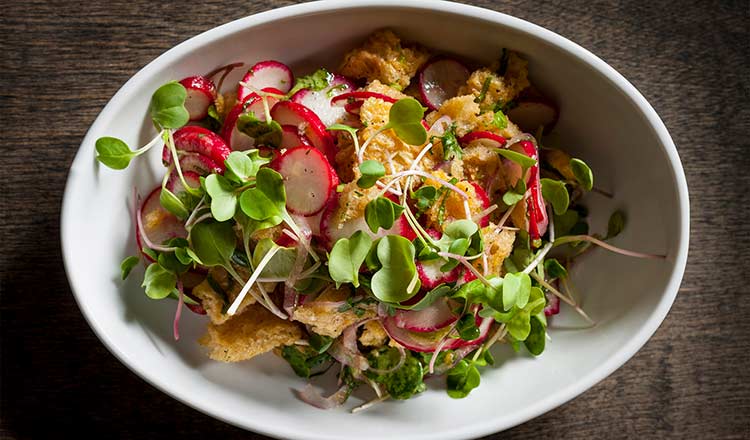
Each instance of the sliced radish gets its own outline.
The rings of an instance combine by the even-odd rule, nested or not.
[[[488,196],[484,189],[480,185],[475,182],[469,182],[474,187],[477,200],[481,205],[484,211],[490,207],[490,201]],[[489,225],[489,215],[485,215],[480,219],[478,223],[479,227],[485,227]]]
[[[183,238],[187,237],[187,233],[182,222],[174,215],[162,207],[160,201],[161,187],[157,187],[148,195],[139,208],[143,227],[143,232],[136,224],[136,241],[138,248],[141,252],[145,245],[142,235],[144,233],[152,243],[159,245],[173,238],[179,237]],[[151,258],[144,254],[148,261],[153,261]]]
[[[465,147],[474,142],[478,142],[483,145],[489,148],[503,148],[506,143],[506,139],[502,136],[486,131],[475,131],[467,134],[458,139],[459,143]]]
[[[312,146],[309,139],[303,134],[305,133],[300,133],[299,129],[295,126],[291,125],[283,125],[282,128],[282,140],[279,149],[288,149],[293,148],[299,146]]]
[[[183,193],[187,192],[179,178],[178,174],[174,171],[170,176],[168,182],[167,180],[166,188],[171,192],[179,197]],[[183,171],[183,175],[187,184],[194,188],[199,188],[201,184],[199,174],[191,171]]]
[[[332,104],[332,98],[346,93],[354,89],[355,85],[346,78],[340,75],[334,75],[329,86],[319,91],[315,91],[308,89],[303,89],[294,94],[291,98],[292,101],[303,105],[312,110],[327,127],[339,122],[346,112],[345,108]]]
[[[414,230],[407,220],[405,215],[402,214],[396,221],[394,224],[394,228],[397,230],[397,234],[411,241],[412,241],[418,236]]]
[[[544,309],[545,316],[552,316],[558,314],[560,311],[560,299],[555,295],[548,292],[546,294],[547,304]]]
[[[206,176],[212,173],[216,173],[220,174],[224,172],[224,164],[219,164],[204,155],[196,153],[182,153],[179,159],[180,167],[184,174],[192,172],[202,176]]]
[[[324,208],[335,193],[335,189],[339,182],[338,177],[328,161],[319,150],[312,147],[301,146],[288,150],[277,158],[271,166],[283,176],[287,199],[287,207],[290,212],[305,216],[313,215],[319,212]]]
[[[420,311],[404,310],[397,310],[394,316],[395,325],[401,328],[416,332],[432,332],[438,330],[447,326],[458,320],[459,316],[453,312],[449,301],[446,297],[441,297],[428,307]]]
[[[403,215],[397,219],[392,227],[387,230],[379,229],[377,233],[372,233],[363,216],[359,217],[347,221],[341,224],[334,220],[337,215],[339,208],[338,194],[334,192],[334,196],[323,210],[320,220],[319,235],[321,244],[329,249],[341,238],[348,238],[355,232],[360,230],[366,232],[371,238],[376,239],[386,235],[392,234],[401,235],[409,239],[406,231],[405,220]]]
[[[537,160],[537,164],[533,165],[529,170],[527,186],[530,196],[530,203],[527,203],[527,212],[529,219],[529,233],[532,239],[538,239],[545,233],[548,225],[548,218],[543,198],[542,197],[538,161],[539,157],[537,149],[533,143],[529,141],[522,141],[510,148],[516,150],[518,145],[522,152],[533,159]]]
[[[478,278],[477,277],[474,272],[465,268],[461,268],[461,273],[457,281],[456,280],[456,285],[457,287],[474,280]]]
[[[266,121],[266,115],[263,100],[258,94],[252,94],[245,97],[244,100],[235,105],[226,117],[221,131],[221,135],[234,151],[243,151],[257,147],[257,143],[255,139],[240,131],[237,126],[240,116],[249,113],[253,113],[256,118],[261,121]],[[267,95],[266,100],[270,109],[279,101],[277,98]],[[274,93],[280,92],[276,89],[267,88],[262,91]]]
[[[453,97],[457,96],[459,88],[466,83],[470,75],[469,70],[461,63],[454,59],[443,57],[436,57],[425,65],[421,70],[419,74],[419,88],[422,101],[433,110],[438,110],[443,102]]]
[[[191,76],[181,80],[180,84],[186,88],[187,94],[185,105],[190,117],[190,121],[196,121],[204,119],[207,115],[209,106],[213,103],[217,95],[216,85],[208,78],[201,76]]]
[[[292,87],[294,81],[294,77],[290,68],[284,64],[277,61],[270,60],[260,62],[251,67],[241,81],[252,87],[254,90],[249,89],[241,85],[238,90],[238,101],[242,102],[246,97],[252,94],[257,90],[262,90],[266,88],[273,88],[279,90],[283,94],[287,93]]]
[[[417,271],[421,282],[424,289],[432,289],[442,283],[449,283],[454,282],[458,279],[460,272],[460,268],[458,266],[447,272],[444,272],[439,269],[447,262],[444,260],[439,258],[434,260],[420,261],[416,262]]]
[[[314,112],[303,105],[295,102],[287,101],[280,101],[275,104],[271,110],[271,118],[282,126],[289,125],[297,128],[298,132],[303,133],[310,141],[312,145],[323,153],[330,163],[335,163],[335,159],[336,151],[333,139],[330,133],[326,131],[326,127]]]
[[[406,348],[414,351],[423,352],[434,352],[442,340],[442,332],[437,334],[413,332],[397,326],[395,317],[387,317],[382,322],[384,328],[390,337]],[[484,318],[479,325],[480,336],[473,340],[467,341],[457,338],[450,338],[443,346],[442,350],[448,350],[477,345],[485,340],[494,321],[494,318]]]
[[[534,133],[542,125],[545,132],[551,131],[554,127],[558,119],[559,114],[557,107],[554,102],[542,97],[533,97],[521,101],[514,107],[507,111],[507,116],[525,132]]]
[[[211,131],[198,126],[187,126],[179,129],[173,135],[175,146],[178,151],[190,153],[198,153],[206,156],[224,169],[224,161],[230,154],[231,150],[224,140],[218,135]],[[163,149],[162,160],[166,167],[172,162],[172,155],[166,144]]]

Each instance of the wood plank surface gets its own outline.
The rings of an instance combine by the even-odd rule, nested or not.
[[[295,2],[285,1],[196,0],[182,4],[138,0],[98,2],[53,0],[0,2],[0,180],[5,186],[0,192],[0,437],[12,439],[43,438],[263,438],[207,417],[149,386],[117,361],[94,336],[76,306],[63,271],[59,240],[59,210],[68,168],[86,130],[115,91],[146,63],[181,41],[227,21]],[[576,399],[532,421],[490,438],[529,439],[550,437],[584,439],[656,438],[707,439],[750,438],[750,258],[746,255],[750,249],[750,50],[750,1],[524,1],[512,0],[467,2],[514,15],[553,30],[591,50],[628,78],[654,106],[673,136],[683,162],[690,189],[692,220],[690,256],[681,292],[665,322],[643,349],[621,369]]]

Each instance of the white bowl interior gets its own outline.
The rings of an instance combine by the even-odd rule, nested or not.
[[[197,408],[235,424],[285,438],[350,438],[355,431],[358,438],[446,438],[475,436],[510,427],[546,411],[585,390],[625,362],[654,331],[671,305],[683,270],[687,244],[687,193],[678,158],[661,122],[636,91],[599,60],[564,39],[521,20],[461,5],[412,1],[413,6],[343,7],[343,3],[302,5],[244,19],[202,35],[169,52],[140,72],[112,99],[89,132],[72,167],[64,201],[62,234],[67,272],[82,310],[101,338],[121,360],[158,387]],[[627,227],[613,242],[622,247],[669,255],[665,261],[639,260],[595,250],[575,269],[574,282],[584,301],[584,308],[599,324],[591,330],[571,330],[584,324],[569,307],[562,305],[562,314],[553,320],[546,352],[539,358],[513,354],[506,346],[497,352],[502,365],[483,370],[482,385],[464,400],[449,399],[439,381],[431,381],[432,389],[412,401],[383,404],[353,416],[344,410],[320,411],[296,400],[289,390],[303,384],[282,361],[271,354],[239,365],[210,362],[196,342],[206,325],[205,318],[183,312],[180,342],[172,340],[173,301],[151,302],[139,286],[140,272],[123,284],[119,279],[119,262],[136,251],[130,211],[133,185],[144,195],[157,184],[162,172],[158,148],[120,173],[97,165],[94,158],[94,139],[104,135],[120,137],[133,146],[147,142],[155,133],[145,117],[151,93],[162,83],[240,60],[249,63],[265,59],[279,59],[304,74],[321,65],[335,68],[340,57],[373,30],[389,26],[405,38],[488,64],[506,47],[522,52],[529,60],[532,80],[560,103],[561,115],[556,131],[561,144],[591,165],[598,186],[616,193],[613,201],[597,195],[589,195],[592,231],[606,232],[606,220],[615,207],[628,213]],[[357,394],[348,405],[362,403]]]

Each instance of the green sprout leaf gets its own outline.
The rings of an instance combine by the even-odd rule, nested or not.
[[[530,331],[527,337],[524,341],[524,344],[529,352],[535,356],[539,356],[544,351],[546,342],[545,331],[545,326],[538,316],[532,316],[530,319]]]
[[[243,212],[251,219],[268,223],[271,227],[280,224],[283,220],[283,216],[286,212],[285,206],[286,200],[285,190],[283,184],[283,179],[279,173],[269,168],[261,168],[256,175],[256,187],[247,190],[242,193],[240,197],[240,206]]]
[[[139,262],[141,258],[134,256],[127,256],[122,262],[120,267],[121,271],[122,280],[125,280],[129,275],[132,270]]]
[[[328,265],[329,273],[337,288],[344,283],[352,283],[355,287],[359,287],[359,280],[358,276],[360,267],[369,253],[372,243],[372,238],[363,231],[357,231],[349,238],[343,238],[336,241],[330,254]]]
[[[175,288],[177,281],[177,277],[174,273],[169,271],[157,263],[152,263],[147,267],[142,285],[145,289],[145,292],[147,296],[153,299],[162,299],[167,297]]]
[[[471,341],[478,338],[480,335],[480,331],[476,324],[476,320],[474,314],[464,314],[458,321],[456,327],[459,336],[462,340]]]
[[[150,112],[152,119],[156,126],[165,129],[176,129],[181,127],[188,123],[189,119],[189,114],[185,107],[185,103],[187,96],[187,92],[184,86],[177,82],[169,82],[157,89],[152,96],[150,106]]]
[[[552,278],[566,278],[568,275],[567,271],[564,266],[561,265],[558,260],[554,259],[548,259],[544,261],[544,268],[546,273]]]
[[[231,222],[203,222],[197,224],[191,229],[190,236],[190,240],[192,251],[197,259],[202,265],[209,266],[220,266],[224,267],[228,266],[236,244],[236,236],[233,228]]]
[[[379,240],[377,247],[377,257],[382,267],[373,275],[371,282],[371,288],[375,297],[384,302],[391,303],[397,303],[405,301],[414,296],[419,291],[420,285],[414,261],[415,251],[413,244],[406,238],[396,235],[387,235]]]
[[[448,395],[452,398],[463,398],[469,395],[472,390],[479,386],[481,378],[478,370],[475,364],[463,358],[458,364],[448,371],[446,382]]]
[[[183,220],[187,218],[190,213],[188,209],[180,198],[166,188],[162,188],[159,195],[160,204],[164,209],[173,214],[178,218]]]
[[[427,185],[423,185],[416,191],[412,193],[411,197],[416,200],[416,205],[417,209],[420,213],[428,210],[432,206],[436,203],[438,193],[437,189],[433,186]]]
[[[508,273],[504,277],[502,285],[502,292],[503,308],[506,312],[513,307],[524,308],[527,304],[529,300],[531,287],[531,280],[528,274],[520,273]]]
[[[570,166],[573,173],[577,181],[585,190],[590,191],[593,187],[593,175],[592,171],[587,164],[583,161],[576,158],[570,159]]]
[[[379,228],[390,229],[393,225],[395,221],[402,213],[404,209],[401,205],[396,204],[389,199],[381,196],[367,203],[365,210],[365,219],[368,226],[373,233],[377,233]]]
[[[237,205],[237,197],[231,184],[228,179],[223,176],[216,174],[210,174],[205,180],[204,184],[207,192],[211,198],[211,212],[213,216],[217,221],[222,222],[231,219],[235,213]]]
[[[414,98],[404,98],[394,103],[391,108],[389,114],[389,122],[380,129],[383,130],[389,128],[394,130],[399,139],[408,144],[413,145],[421,145],[425,143],[427,139],[427,135],[426,130],[421,122],[426,109]]]
[[[319,91],[324,89],[330,85],[330,83],[333,79],[333,75],[323,68],[322,68],[310,75],[297,78],[294,86],[287,94],[287,96],[291,96],[301,89],[309,89],[313,91]]]
[[[255,177],[261,166],[270,162],[270,159],[260,156],[258,149],[253,149],[246,151],[233,151],[225,161],[226,170],[224,176],[229,180],[239,184],[242,184],[249,181]]]
[[[332,344],[334,340],[332,337],[318,334],[313,332],[311,332],[308,340],[311,348],[315,350],[318,353],[322,353],[329,349]]]
[[[538,162],[536,160],[522,153],[507,149],[496,149],[495,151],[503,157],[507,159],[520,165],[524,170],[533,166]]]
[[[361,163],[359,167],[362,176],[358,179],[357,184],[361,188],[369,188],[376,184],[378,179],[384,176],[386,172],[385,167],[380,162],[373,160],[368,160]]]
[[[545,200],[551,204],[556,215],[562,215],[568,210],[569,202],[570,202],[569,195],[564,182],[557,180],[546,178],[542,178],[541,181],[542,191],[542,195]]]
[[[444,160],[452,160],[455,158],[461,159],[463,155],[463,151],[457,139],[455,130],[456,130],[455,124],[451,124],[449,128],[445,130],[444,134],[440,137],[443,149]]]
[[[527,188],[526,184],[524,179],[518,179],[515,187],[509,190],[503,195],[502,200],[506,205],[511,206],[521,201],[525,196]]]
[[[279,246],[269,238],[264,238],[259,241],[254,250],[252,257],[253,267],[259,267],[261,261],[270,251],[277,249],[269,261],[262,269],[259,275],[264,278],[287,278],[293,270],[297,255],[297,249],[293,247],[289,248]]]
[[[108,167],[117,170],[126,169],[130,162],[137,154],[130,149],[125,142],[117,138],[111,137],[101,137],[95,142],[95,147],[97,154],[97,160]]]
[[[612,238],[620,234],[624,228],[626,219],[623,211],[617,210],[610,217],[608,223],[608,227],[606,239]]]
[[[502,110],[498,110],[494,112],[493,119],[493,125],[499,129],[502,130],[506,128],[508,124],[508,120],[506,116],[503,112]]]
[[[281,144],[283,130],[278,122],[272,120],[268,121],[258,119],[253,112],[248,112],[243,114],[238,118],[237,125],[237,129],[241,132],[254,139],[255,144],[277,147]]]

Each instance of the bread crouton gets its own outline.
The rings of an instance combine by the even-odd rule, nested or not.
[[[500,63],[496,62],[489,68],[482,68],[472,73],[464,86],[459,89],[459,94],[469,94],[475,97],[483,98],[480,103],[484,107],[492,108],[496,103],[506,103],[516,98],[521,92],[529,86],[527,62],[515,52],[507,51],[507,62],[504,75],[500,76],[497,72],[500,67]],[[484,96],[480,96],[484,90]]]
[[[379,347],[385,344],[388,339],[388,336],[380,322],[376,320],[372,321],[369,321],[364,324],[362,333],[359,338],[359,342],[364,346]]]
[[[443,231],[443,227],[452,221],[467,218],[464,200],[459,194],[452,190],[447,190],[445,194],[440,198],[425,213],[426,223],[428,227],[439,231]],[[476,188],[468,181],[464,180],[454,184],[468,195],[468,201],[469,211],[472,216],[482,212],[485,208],[476,196]],[[442,170],[436,170],[432,174],[444,180],[450,179]],[[427,179],[424,184],[441,188],[442,184],[431,179]]]
[[[292,322],[280,319],[257,303],[248,307],[245,313],[233,317],[220,325],[209,323],[208,332],[198,342],[209,349],[209,358],[224,362],[235,362],[249,359],[255,356],[272,350],[277,347],[292,344],[302,338],[302,331],[299,325]]]
[[[482,184],[487,190],[488,196],[492,199],[507,192],[507,186],[503,176],[504,172],[499,154],[489,147],[479,142],[473,142],[463,150],[463,159],[462,157],[464,175],[468,180]]]
[[[495,224],[491,224],[481,230],[484,243],[484,247],[487,258],[487,273],[491,275],[501,275],[502,273],[504,260],[509,256],[512,251],[515,238],[515,231],[498,228]],[[481,272],[484,259],[476,259],[473,264]]]
[[[337,303],[345,300],[351,295],[351,290],[347,288],[335,289],[332,285],[313,301],[302,305],[295,310],[293,314],[293,320],[297,321],[310,326],[312,331],[318,334],[333,337],[338,337],[343,331],[347,327],[358,321],[373,317],[377,314],[372,307],[357,309],[363,311],[358,315],[353,308],[342,312],[339,311],[340,306],[332,303]]]
[[[442,105],[438,111],[428,114],[426,118],[427,122],[431,125],[435,123],[440,117],[447,116],[451,118],[452,122],[456,127],[456,135],[459,137],[463,136],[472,131],[490,131],[494,129],[492,112],[487,112],[480,114],[481,110],[479,105],[474,101],[476,96],[470,95],[462,95],[446,100]]]
[[[340,74],[348,77],[365,79],[369,81],[378,80],[386,84],[391,84],[403,89],[409,85],[410,80],[417,72],[420,67],[429,59],[430,55],[426,50],[417,46],[411,46],[403,45],[400,39],[390,30],[386,29],[374,32],[362,46],[347,53],[339,70]]]
[[[192,294],[199,299],[208,316],[214,324],[219,325],[225,322],[231,317],[224,312],[228,308],[236,298],[243,286],[230,277],[224,269],[219,267],[214,267],[209,270],[209,273],[205,280],[193,288]],[[260,296],[260,291],[257,283],[251,287],[250,291],[242,301],[235,315],[243,314],[247,307],[256,302],[255,296]],[[264,287],[267,291],[271,291],[275,288],[275,283],[264,283]],[[243,269],[238,269],[240,276],[250,277]]]

